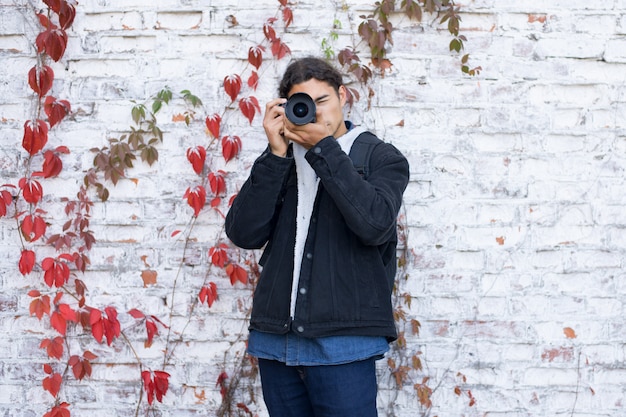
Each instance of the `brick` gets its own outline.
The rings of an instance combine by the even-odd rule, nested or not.
[[[619,39],[616,39],[607,41],[606,51],[604,55],[604,59],[608,62],[618,62],[622,63],[626,62],[626,55],[624,52],[624,47],[626,47],[626,41]]]
[[[25,22],[22,16],[28,12],[27,7],[14,4],[11,5],[5,4],[0,12],[0,33],[0,37],[4,37],[7,35],[16,35],[23,34]]]
[[[177,30],[194,30],[200,25],[203,19],[203,14],[199,11],[182,11],[178,12],[157,12],[156,21],[156,29]]]
[[[523,383],[527,385],[536,386],[545,386],[554,385],[575,387],[577,379],[577,372],[573,369],[537,368],[527,369],[524,375]]]
[[[87,9],[85,14],[79,15],[79,19],[75,19],[77,29],[86,30],[94,33],[111,30],[125,31],[129,32],[135,30],[146,29],[143,22],[143,15],[139,10],[117,11],[110,8],[111,12],[100,10],[97,12],[91,12]]]
[[[601,39],[597,39],[584,37],[578,36],[571,36],[570,42],[563,42],[558,39],[549,38],[539,39],[537,47],[537,53],[540,58],[558,57],[577,58],[581,59],[592,58],[601,58],[605,51],[605,42]]]

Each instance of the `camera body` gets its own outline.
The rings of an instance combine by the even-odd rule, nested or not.
[[[283,106],[284,106],[287,119],[292,123],[296,125],[304,125],[310,123],[314,123],[316,119],[316,106],[314,101],[308,94],[300,92],[293,94]]]

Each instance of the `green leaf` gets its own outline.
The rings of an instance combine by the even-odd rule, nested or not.
[[[133,121],[137,124],[139,124],[141,120],[145,119],[145,106],[142,104],[138,104],[133,107],[131,113]]]
[[[129,136],[128,141],[129,144],[133,150],[136,150],[143,141],[143,137],[139,130],[137,131],[133,129]]]
[[[448,22],[448,28],[449,32],[455,36],[458,36],[460,26],[459,21],[459,20],[456,16],[452,16]]]
[[[202,105],[202,101],[196,96],[192,94],[189,90],[184,90],[180,92],[183,96],[184,100],[188,102],[194,107],[196,107]]]
[[[450,43],[449,47],[450,51],[453,51],[460,52],[461,48],[461,44],[459,40],[455,38]]]
[[[157,98],[167,104],[169,104],[169,102],[172,98],[172,94],[171,90],[167,87],[166,87],[157,94]]]
[[[163,134],[160,128],[155,125],[152,129],[152,132],[156,138],[157,139],[162,142],[163,140]]]
[[[155,114],[161,109],[163,101],[160,99],[158,99],[154,101],[152,105],[152,112]]]
[[[157,149],[151,146],[146,146],[142,151],[141,156],[142,160],[146,162],[151,166],[158,160],[158,153]]]

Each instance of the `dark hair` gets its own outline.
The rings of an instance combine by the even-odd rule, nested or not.
[[[305,57],[290,63],[285,72],[279,86],[279,97],[287,98],[289,92],[294,85],[298,84],[314,79],[328,83],[338,93],[340,86],[344,84],[341,73],[326,61],[322,59],[314,57]]]

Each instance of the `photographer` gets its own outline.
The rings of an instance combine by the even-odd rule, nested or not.
[[[248,249],[265,248],[259,263],[263,268],[254,294],[247,353],[258,358],[264,399],[271,416],[318,417],[368,417],[377,415],[375,360],[382,358],[391,342],[397,338],[391,300],[396,268],[396,221],[409,176],[408,162],[396,148],[343,118],[347,92],[340,73],[325,61],[315,58],[304,58],[289,64],[280,84],[279,97],[267,103],[263,124],[269,147],[255,162],[226,219],[226,233],[236,246]],[[355,168],[354,153],[358,145],[368,146],[364,173]],[[305,93],[313,100],[286,104],[297,93]],[[298,114],[314,112],[310,122],[297,120]]]

